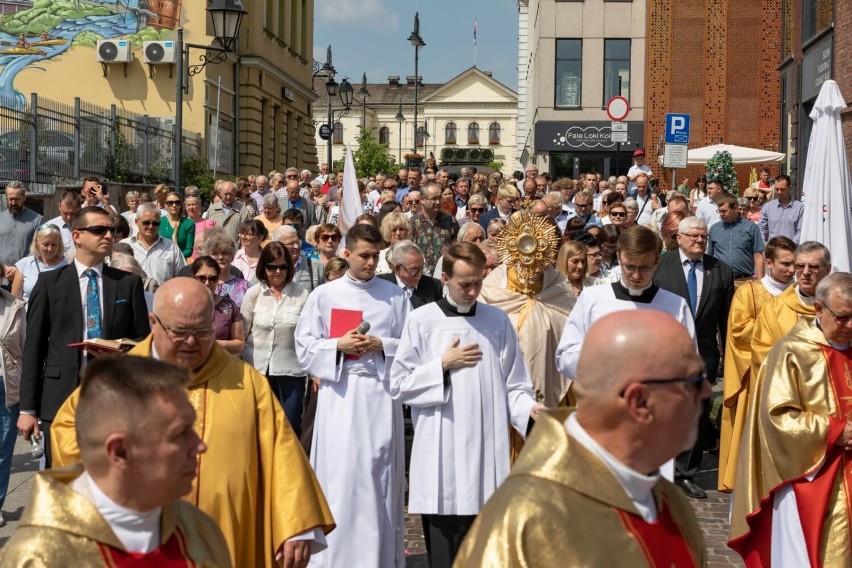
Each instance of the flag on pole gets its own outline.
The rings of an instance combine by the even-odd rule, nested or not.
[[[345,246],[345,236],[349,229],[354,226],[358,217],[365,212],[358,189],[357,180],[357,175],[350,145],[347,143],[343,173],[343,185],[340,200],[338,223],[338,228],[343,236],[339,251]]]
[[[477,44],[477,21],[475,17],[474,27],[473,30],[473,34],[474,46],[478,45]]]

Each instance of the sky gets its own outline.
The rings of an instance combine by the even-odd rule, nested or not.
[[[332,45],[333,64],[340,77],[348,76],[353,84],[360,83],[362,74],[366,71],[369,83],[386,82],[389,75],[405,76],[414,74],[414,49],[407,39],[413,28],[414,13],[420,11],[420,35],[426,44],[419,52],[419,72],[425,83],[444,83],[474,65],[473,27],[477,20],[477,42],[476,65],[480,70],[493,72],[493,77],[513,90],[517,90],[517,0],[315,0],[314,60],[324,61],[327,45]]]

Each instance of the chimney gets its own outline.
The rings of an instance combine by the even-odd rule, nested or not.
[[[400,83],[399,82],[400,77],[398,76],[388,76],[388,81],[389,85],[398,87]]]
[[[413,75],[410,75],[406,76],[406,81],[407,85],[413,86],[414,84],[415,78]],[[417,78],[418,85],[422,86],[423,85],[422,80],[422,76],[418,75]]]

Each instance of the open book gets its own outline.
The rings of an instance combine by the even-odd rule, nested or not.
[[[85,350],[91,353],[116,353],[128,351],[135,346],[139,342],[125,338],[116,340],[96,338],[86,340],[81,342],[71,343],[67,346],[70,347]]]

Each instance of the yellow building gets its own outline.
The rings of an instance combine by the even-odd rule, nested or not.
[[[0,77],[6,78],[1,97],[16,94],[22,100],[35,93],[44,98],[71,105],[78,96],[83,103],[116,108],[167,121],[174,121],[177,80],[173,46],[178,24],[184,28],[184,42],[210,46],[212,27],[206,9],[208,3],[196,0],[125,0],[110,4],[92,3],[81,0],[34,0],[32,10],[48,11],[50,18],[27,19],[27,9],[0,17],[0,32],[17,39],[17,45],[0,50]],[[207,65],[201,72],[189,78],[189,93],[184,95],[183,132],[196,133],[204,138],[208,161],[220,176],[254,173],[290,165],[312,168],[317,166],[310,109],[316,97],[311,90],[314,0],[246,0],[239,41],[239,55],[229,54],[226,61]],[[110,40],[122,59],[128,49],[127,62],[101,64],[98,60],[98,40]],[[161,41],[164,64],[146,64],[143,46],[144,41]],[[190,66],[198,64],[202,49],[190,50]]]

